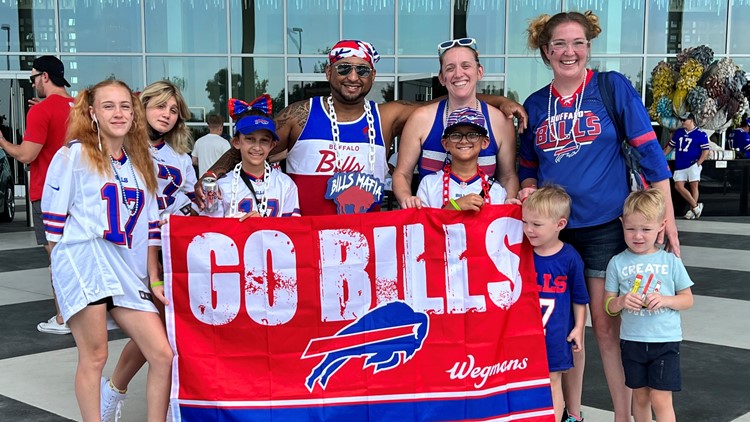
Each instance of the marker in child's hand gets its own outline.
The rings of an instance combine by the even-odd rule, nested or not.
[[[631,293],[637,293],[639,288],[642,281],[642,276],[641,274],[637,274],[635,279],[634,282],[633,286],[631,290]]]
[[[648,292],[649,287],[653,279],[654,275],[654,273],[650,274],[646,284],[643,290],[642,298],[643,302],[642,307],[645,308],[647,307],[646,302],[646,296]]]

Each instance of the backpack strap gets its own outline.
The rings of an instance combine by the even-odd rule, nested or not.
[[[612,86],[609,80],[610,72],[597,72],[598,82],[598,86],[603,103],[611,120],[615,127],[619,140],[626,140],[626,137],[623,125],[619,113],[615,110],[614,94]]]

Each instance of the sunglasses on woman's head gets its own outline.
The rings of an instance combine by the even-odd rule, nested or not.
[[[359,77],[367,77],[371,74],[372,70],[370,66],[362,64],[358,65],[355,65],[347,63],[341,63],[334,66],[339,76],[346,76],[350,74],[353,68]]]
[[[447,50],[453,47],[458,46],[469,47],[476,51],[477,50],[476,45],[476,40],[473,38],[462,38],[458,39],[448,40],[438,44],[438,53],[440,57]]]

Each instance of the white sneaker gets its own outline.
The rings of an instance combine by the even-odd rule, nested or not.
[[[704,206],[703,203],[698,203],[696,207],[692,209],[692,211],[694,214],[696,219],[700,218]]]
[[[56,315],[53,315],[48,321],[42,322],[37,325],[37,329],[39,332],[53,334],[59,334],[63,335],[72,333],[70,329],[66,323],[58,324],[56,320]]]
[[[696,218],[696,217],[692,209],[688,211],[687,212],[684,216],[685,219],[691,220]]]
[[[102,376],[100,386],[100,413],[102,422],[115,422],[120,420],[122,407],[127,397],[127,394],[116,391],[111,387],[109,379]]]

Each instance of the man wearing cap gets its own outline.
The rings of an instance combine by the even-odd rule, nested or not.
[[[750,117],[749,119],[745,113],[741,121],[740,127],[736,128],[729,136],[729,149],[735,151],[739,157],[750,158]]]
[[[49,254],[50,248],[46,239],[40,205],[44,183],[49,165],[56,152],[64,144],[68,115],[74,102],[66,90],[70,85],[64,76],[64,67],[62,62],[54,56],[40,56],[33,61],[30,80],[42,101],[32,106],[26,117],[26,128],[22,143],[17,145],[9,142],[0,134],[0,147],[19,162],[30,165],[29,196],[32,206],[32,212],[37,243],[44,246]],[[58,309],[58,313],[45,322],[38,323],[37,329],[42,332],[56,334],[70,334],[70,329],[63,322]]]
[[[708,135],[696,126],[694,115],[690,113],[687,117],[681,118],[683,128],[677,129],[664,149],[664,154],[668,155],[675,148],[675,170],[673,176],[675,190],[683,197],[690,207],[684,217],[686,219],[699,219],[703,209],[703,204],[698,202],[699,196],[699,184],[703,161],[707,159],[710,152]],[[689,190],[685,187],[685,182],[689,182]]]
[[[379,104],[365,99],[373,84],[376,73],[374,66],[380,56],[370,43],[357,40],[341,40],[330,51],[326,73],[331,89],[331,96],[316,97],[289,105],[276,118],[280,141],[276,151],[288,149],[287,171],[299,188],[302,215],[334,214],[343,210],[377,210],[387,169],[386,156],[394,137],[400,135],[408,116],[419,106],[402,100]],[[216,173],[226,173],[240,158],[231,150],[210,169]],[[525,119],[525,113],[519,104],[501,97],[490,96],[508,114],[517,113],[521,119]],[[346,191],[339,189],[346,178],[356,172],[361,183]],[[345,203],[352,197],[358,197],[358,204]],[[196,186],[196,195],[202,195],[200,186]]]
[[[504,188],[487,176],[479,163],[480,152],[486,149],[490,142],[487,129],[485,116],[479,111],[470,107],[455,109],[446,119],[446,127],[440,139],[444,150],[451,154],[451,162],[444,165],[442,169],[424,177],[420,183],[417,194],[422,204],[427,207],[467,211],[478,211],[486,204],[504,204],[507,195]]]

